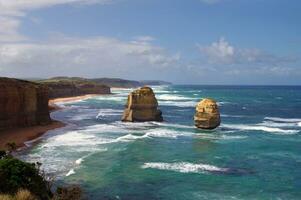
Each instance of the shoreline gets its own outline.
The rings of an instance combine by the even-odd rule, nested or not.
[[[50,130],[52,130],[65,127],[66,125],[63,121],[52,120],[50,124],[44,125],[39,125],[28,127],[24,127],[12,128],[0,131],[0,150],[5,149],[6,149],[6,144],[13,141],[18,149],[26,146],[25,144],[26,142],[34,140],[40,137]],[[62,109],[64,109],[57,104],[57,103],[78,101],[79,100],[83,100],[96,96],[100,95],[98,94],[88,94],[90,95],[85,95],[72,97],[60,98],[50,99],[48,103],[50,113]]]
[[[0,149],[6,149],[6,144],[10,142],[14,142],[15,143],[17,148],[24,147],[26,142],[33,140],[40,137],[41,136],[48,131],[64,127],[66,124],[62,122],[53,120],[50,124],[46,125],[39,125],[30,127],[18,128],[14,128],[1,131],[0,132]]]
[[[67,124],[62,121],[52,120],[51,124],[45,125],[38,125],[30,127],[24,127],[12,128],[5,130],[1,130],[0,133],[0,150],[5,149],[6,149],[6,144],[10,142],[14,142],[15,143],[17,148],[19,148],[24,147],[26,142],[34,140],[40,137],[50,130],[52,130],[65,127],[66,125]],[[54,112],[63,109],[63,108],[56,104],[60,103],[64,103],[78,101],[88,99],[92,97],[99,96],[105,94],[87,94],[89,95],[84,95],[72,97],[68,97],[60,98],[49,99],[48,105],[50,114],[52,112]]]
[[[84,95],[72,97],[68,97],[58,98],[50,99],[49,101],[49,105],[52,106],[56,104],[57,103],[63,103],[77,101],[89,99],[89,98],[102,95],[107,95],[105,94],[87,94],[89,95]]]

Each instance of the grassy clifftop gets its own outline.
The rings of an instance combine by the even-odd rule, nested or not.
[[[102,84],[97,83],[91,80],[78,77],[56,77],[49,79],[36,81],[42,84],[47,86],[49,89],[49,97],[51,98],[70,97],[83,95],[90,94],[111,94],[110,87]]]

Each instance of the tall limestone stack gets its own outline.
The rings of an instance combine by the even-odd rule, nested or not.
[[[0,130],[9,128],[24,127],[36,125],[42,125],[50,123],[51,121],[48,109],[48,88],[39,84],[34,83],[27,81],[20,80],[0,77]]]
[[[203,99],[197,104],[196,108],[196,112],[194,117],[195,125],[197,128],[206,129],[214,129],[219,126],[221,122],[220,115],[219,111],[218,106],[215,100],[211,99]]]
[[[158,108],[158,104],[157,100],[153,91],[150,87],[143,87],[134,91],[129,94],[126,106],[122,119],[122,121],[130,122],[134,122],[136,121],[140,122],[149,121],[163,121],[162,113]]]

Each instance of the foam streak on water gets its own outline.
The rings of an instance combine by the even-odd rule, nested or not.
[[[298,130],[293,130],[283,129],[272,127],[263,126],[259,125],[253,125],[235,124],[222,124],[221,127],[224,128],[237,130],[244,131],[262,131],[274,134],[296,134],[300,131]]]
[[[230,169],[226,168],[221,168],[213,165],[205,164],[195,164],[186,162],[172,163],[166,163],[155,162],[151,163],[144,163],[141,167],[144,169],[150,168],[155,169],[172,171],[184,173],[195,173],[214,172],[226,172]]]

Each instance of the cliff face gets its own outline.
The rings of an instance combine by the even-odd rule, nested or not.
[[[204,100],[200,101],[196,107],[196,112],[194,117],[195,125],[197,128],[206,129],[213,129],[219,126],[221,122],[219,110],[216,102],[212,99],[202,99]]]
[[[51,98],[70,97],[83,95],[90,94],[111,94],[110,87],[96,83],[90,81],[85,79],[77,78],[55,78],[57,79],[52,79],[46,80],[39,82],[41,83],[49,88],[49,97]]]
[[[0,130],[8,128],[23,127],[37,125],[42,125],[50,123],[51,120],[49,115],[48,106],[48,88],[39,84],[34,83],[15,79],[5,78],[0,78]]]
[[[156,99],[152,89],[149,87],[143,87],[139,89],[134,91],[129,94],[126,106],[122,119],[122,121],[134,122],[135,121],[163,121],[162,113],[161,111],[157,109],[158,105],[157,99]]]

